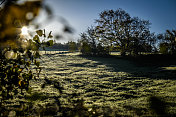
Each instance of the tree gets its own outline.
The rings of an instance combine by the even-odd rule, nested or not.
[[[82,33],[80,34],[81,38],[79,41],[80,46],[80,50],[83,55],[91,55],[91,48],[89,42],[88,37],[86,33]]]
[[[97,32],[96,29],[97,28],[92,27],[88,27],[87,31],[86,32],[81,34],[81,40],[78,42],[82,43],[80,44],[81,46],[81,50],[82,54],[97,56],[98,54],[98,56],[101,55],[101,56],[108,55],[109,53],[109,45],[106,44],[106,45],[99,39],[99,37],[96,32]]]
[[[167,30],[166,29],[165,38],[168,42],[170,47],[170,54],[174,55],[175,53],[176,55],[176,30],[171,30],[173,31]]]
[[[97,25],[96,30],[97,28],[97,33],[99,37],[100,40],[104,42],[104,44],[111,44],[115,47],[119,49],[121,51],[121,55],[126,55],[126,52],[135,53],[133,54],[138,54],[139,51],[140,53],[140,49],[141,45],[145,45],[145,44],[150,37],[151,34],[150,33],[149,28],[150,22],[146,20],[142,20],[137,17],[132,18],[130,15],[123,10],[121,9],[119,9],[115,11],[113,10],[107,10],[100,13],[100,18],[96,20]]]
[[[76,42],[70,41],[69,43],[68,41],[69,49],[70,52],[75,52],[77,48],[77,46]]]
[[[167,43],[160,43],[159,46],[159,52],[163,54],[169,54],[169,44]]]
[[[175,55],[176,53],[176,31],[175,30],[169,31],[171,30],[165,30],[167,31],[163,34],[159,34],[157,37],[159,41],[158,44],[159,42],[159,51],[164,54],[168,54]]]

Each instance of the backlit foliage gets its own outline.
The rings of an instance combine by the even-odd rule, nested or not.
[[[53,45],[53,40],[51,40],[52,36],[51,31],[46,37],[45,30],[38,30],[36,31],[36,35],[32,38],[26,38],[25,36],[21,35],[20,36],[22,26],[27,26],[39,13],[42,3],[43,2],[39,0],[37,1],[28,1],[21,4],[17,4],[17,3],[18,2],[14,1],[7,0],[4,4],[3,8],[0,11],[0,95],[1,101],[7,99],[12,98],[21,91],[22,95],[24,90],[28,91],[29,87],[29,82],[32,78],[37,77],[39,77],[39,75],[41,71],[40,63],[38,59],[40,58],[39,49],[47,46],[48,47]],[[33,70],[31,69],[36,69],[35,76]],[[36,66],[34,67],[30,66],[32,65]]]
[[[1,48],[5,46],[6,47],[7,45],[12,47],[13,46],[14,48],[19,46],[20,45],[19,38],[19,34],[21,33],[21,29],[23,26],[27,26],[37,15],[38,17],[39,12],[41,8],[42,2],[41,0],[35,1],[27,1],[23,3],[19,4],[15,4],[17,3],[10,0],[7,0],[4,4],[4,5],[0,11],[0,46]]]
[[[42,33],[42,35],[38,34],[33,37],[33,39],[28,39],[30,40],[25,39],[23,44],[22,47],[15,47],[17,48],[11,47],[6,47],[1,51],[0,66],[0,74],[1,78],[0,83],[1,95],[3,99],[8,99],[13,97],[15,93],[16,94],[17,94],[19,89],[21,89],[21,94],[24,88],[27,92],[29,88],[29,82],[33,77],[38,77],[41,71],[40,63],[38,59],[40,58],[39,49],[41,47],[52,46],[53,44],[53,40],[50,40],[46,42],[42,42],[40,41],[40,37],[43,37],[41,36],[46,34]],[[36,75],[34,76],[34,74],[32,71],[33,67],[32,69],[31,64],[33,64],[35,65],[34,69],[36,69]],[[25,44],[25,48],[24,46]]]

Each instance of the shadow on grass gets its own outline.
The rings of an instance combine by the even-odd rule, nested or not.
[[[67,65],[69,66],[76,67],[98,67],[98,65],[104,65],[102,63],[98,63],[90,64],[90,62],[87,62],[78,64],[76,63],[77,64],[73,63]]]
[[[30,95],[25,97],[27,100],[31,101],[35,101],[39,100],[42,101],[48,98],[48,96],[46,96],[41,93],[38,93],[36,92]]]
[[[100,64],[106,65],[106,66],[111,68],[113,71],[120,72],[126,72],[131,74],[132,76],[137,77],[144,77],[162,79],[170,79],[175,80],[176,70],[176,56],[167,55],[153,54],[149,55],[142,55],[137,57],[125,56],[127,57],[117,56],[112,56],[100,57],[86,56],[80,55],[81,57],[94,61],[98,62]],[[170,69],[165,69],[168,67],[173,67]]]

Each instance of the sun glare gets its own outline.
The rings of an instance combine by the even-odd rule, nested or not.
[[[22,26],[21,33],[23,35],[27,35],[28,33],[28,28],[24,26],[23,28]]]

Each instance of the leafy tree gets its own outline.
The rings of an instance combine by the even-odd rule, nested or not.
[[[159,45],[159,51],[164,54],[168,54],[175,55],[176,53],[176,31],[175,30],[169,31],[171,30],[165,30],[167,31],[163,34],[159,34],[157,38],[158,38],[159,42],[158,41]]]
[[[160,43],[159,46],[159,52],[163,54],[169,54],[169,44],[167,43]]]
[[[173,31],[167,30],[166,31],[165,38],[168,42],[170,47],[170,54],[174,55],[175,53],[176,55],[176,30],[171,30]]]
[[[133,17],[133,18],[127,13],[124,10],[120,9],[119,9],[115,11],[113,10],[107,10],[100,13],[100,18],[96,20],[97,25],[98,24],[96,28],[97,29],[97,33],[101,41],[102,41],[106,44],[111,44],[115,47],[119,49],[121,51],[121,55],[126,55],[126,52],[132,52],[136,54],[138,54],[138,51],[139,53],[141,49],[138,49],[142,47],[141,45],[145,45],[149,39],[151,35],[149,29],[150,22],[146,20],[142,20],[137,17]]]
[[[76,42],[70,41],[69,43],[68,41],[69,49],[70,52],[75,52],[77,48],[77,46]]]
[[[87,37],[89,42],[89,46],[90,44],[92,54],[95,55],[97,54],[97,44],[99,43],[97,39],[96,32],[95,28],[93,27],[88,27],[87,32]]]
[[[97,36],[96,29],[97,28],[92,27],[88,27],[87,31],[86,32],[81,34],[81,40],[79,41],[81,48],[81,50],[82,54],[89,55],[95,55],[93,56],[99,55],[97,56],[102,55],[100,56],[104,55],[108,55],[109,53],[109,45],[105,45],[100,39],[99,41],[99,36]]]
[[[80,46],[80,50],[82,54],[87,55],[91,55],[91,49],[88,38],[86,33],[81,33],[80,37],[81,35],[81,39],[79,40]]]

